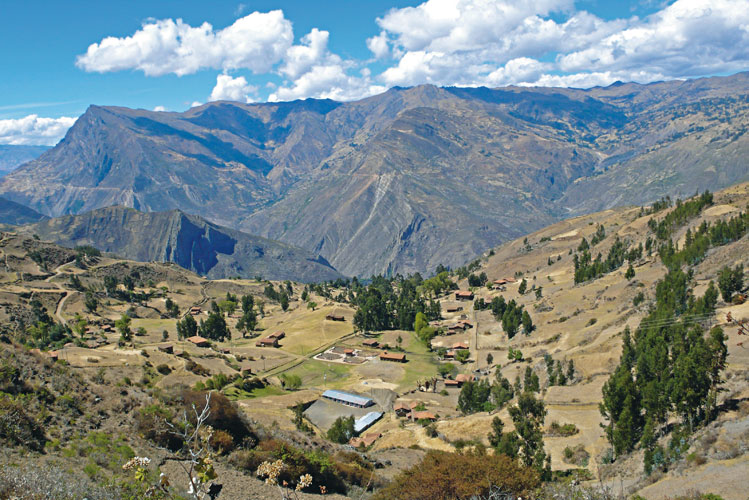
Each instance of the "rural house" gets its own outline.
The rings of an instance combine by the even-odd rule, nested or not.
[[[331,390],[323,391],[322,397],[329,400],[342,404],[358,408],[365,408],[374,405],[374,401],[370,398],[355,394],[337,390]]]
[[[379,355],[380,360],[386,361],[403,362],[407,361],[405,354],[399,353],[392,353],[385,351]]]

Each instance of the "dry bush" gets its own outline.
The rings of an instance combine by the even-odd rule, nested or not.
[[[235,404],[220,392],[212,391],[210,402],[210,412],[205,424],[215,429],[226,431],[233,437],[235,443],[246,443],[249,439],[251,444],[257,442],[257,437],[244,417]],[[199,414],[206,405],[206,391],[183,390],[182,395],[185,410],[189,419],[194,423],[195,413],[192,408],[193,404]]]
[[[429,451],[421,463],[400,473],[391,484],[379,491],[374,498],[379,499],[438,500],[480,498],[500,494],[526,497],[541,483],[538,474],[533,470],[524,466],[504,455],[457,454],[438,451]]]
[[[235,446],[233,437],[227,432],[219,429],[213,431],[209,440],[209,444],[213,450],[221,454],[226,454],[232,452]]]
[[[168,424],[172,422],[173,415],[169,410],[158,404],[153,404],[140,409],[135,415],[135,428],[144,438],[149,440],[161,447],[167,448],[173,451],[179,450],[183,444],[182,439],[174,433],[172,427]]]
[[[82,477],[76,476],[54,466],[36,467],[31,467],[0,465],[0,498],[11,498],[19,500],[45,500],[49,499],[62,500],[74,500],[85,498],[92,500],[120,500],[122,497],[119,492],[108,488],[101,488],[91,484]]]

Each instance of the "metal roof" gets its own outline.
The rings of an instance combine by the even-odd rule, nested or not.
[[[326,390],[321,396],[332,399],[341,400],[352,404],[364,406],[369,406],[375,402],[370,398],[342,391],[336,390]]]
[[[354,429],[356,433],[360,433],[372,425],[383,416],[383,412],[370,412],[355,421],[354,425]]]

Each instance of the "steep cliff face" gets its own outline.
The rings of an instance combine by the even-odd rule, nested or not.
[[[456,267],[485,249],[568,216],[624,204],[643,203],[664,195],[683,196],[748,180],[749,74],[643,85],[621,84],[587,90],[550,88],[395,88],[375,97],[347,103],[313,99],[283,103],[250,104],[214,102],[178,114],[92,106],[56,147],[0,180],[0,194],[50,216],[73,214],[118,203],[146,211],[184,210],[223,225],[285,242],[322,255],[347,275],[395,272],[432,271],[438,263]]]
[[[207,277],[217,279],[237,276],[248,278],[259,276],[268,279],[288,279],[309,282],[337,279],[342,276],[322,258],[299,248],[215,225],[177,210],[166,212],[145,213],[119,206],[96,210],[81,215],[53,218],[19,228],[25,232],[38,234],[42,239],[55,242],[64,246],[91,245],[103,251],[115,253],[125,258],[141,261],[169,261]]]

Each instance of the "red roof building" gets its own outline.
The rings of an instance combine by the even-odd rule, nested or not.
[[[210,344],[208,339],[206,339],[200,336],[195,336],[188,338],[185,340],[193,344],[198,347],[209,347]]]
[[[386,351],[379,355],[380,360],[386,361],[403,362],[407,361],[405,354],[399,353],[390,353]]]
[[[457,291],[456,290],[455,295],[456,300],[473,300],[474,298],[474,294],[470,291]]]

